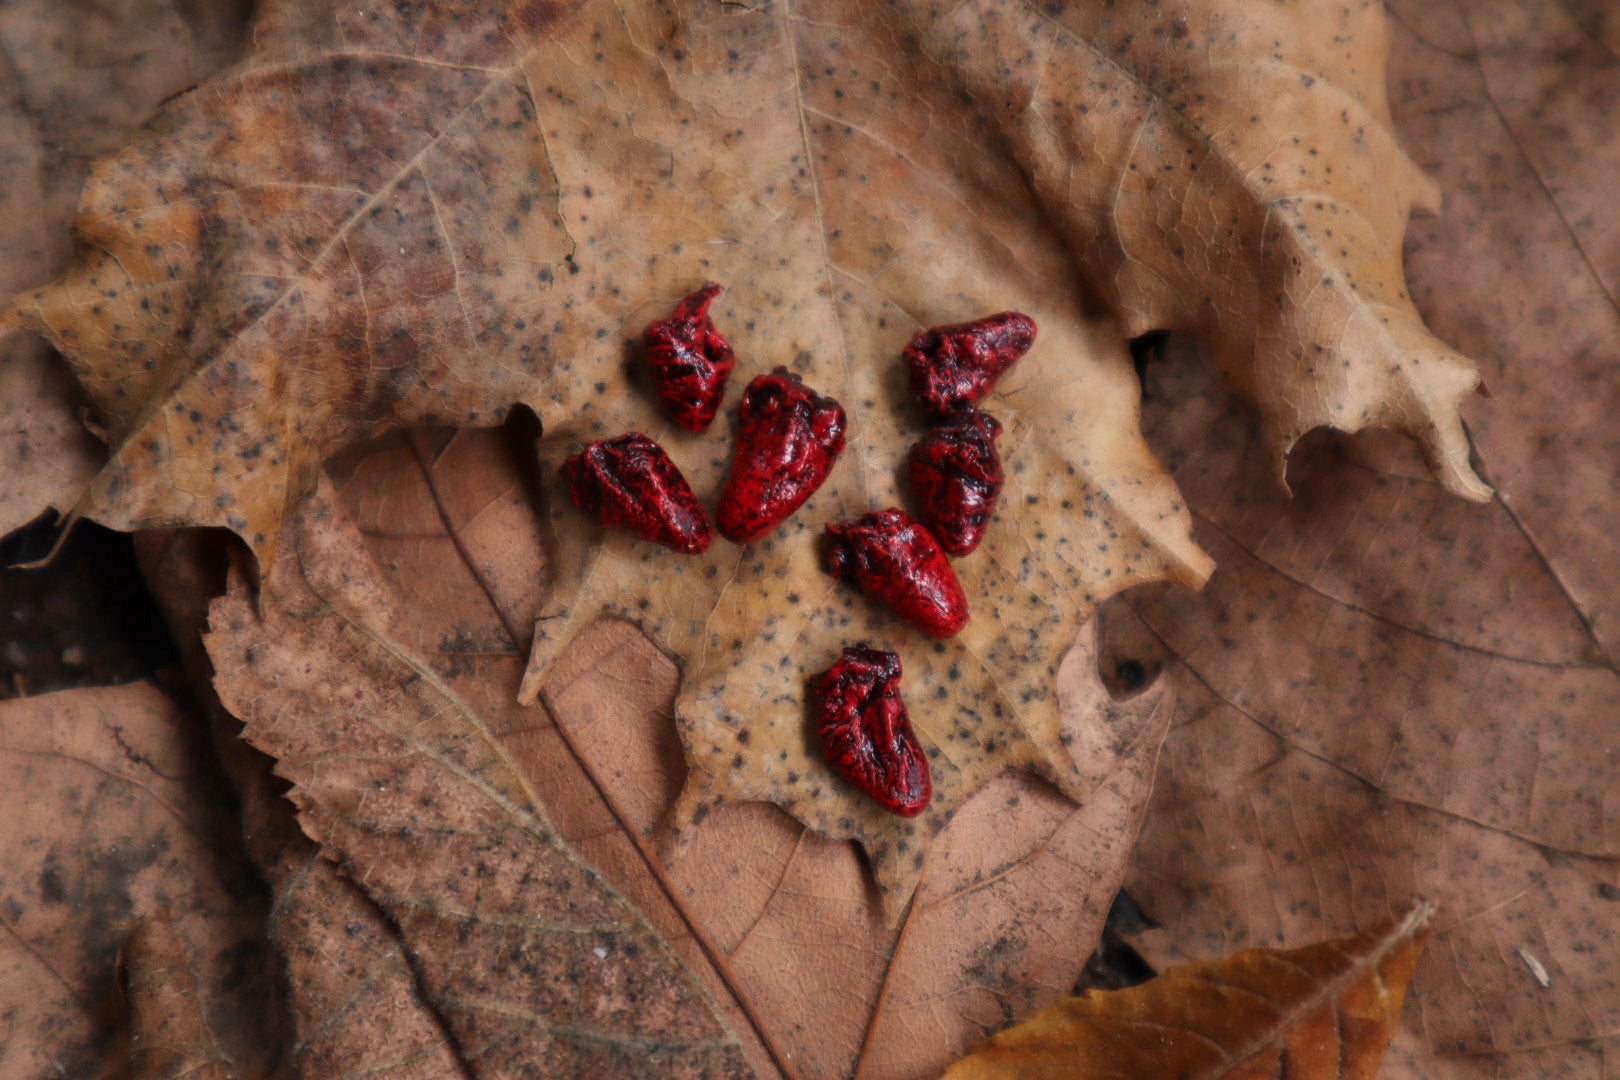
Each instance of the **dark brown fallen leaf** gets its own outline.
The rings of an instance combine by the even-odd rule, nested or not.
[[[273,966],[262,944],[265,900],[233,849],[229,805],[172,702],[152,687],[139,685],[68,692],[0,703],[0,892],[0,998],[0,1071],[9,1076],[101,1075],[125,1056],[117,1041],[122,1019],[115,973],[119,947],[143,917],[167,909],[199,1009],[217,1047],[248,1077],[272,1075],[285,1043]]]
[[[20,334],[0,332],[0,536],[15,531],[51,507],[64,511],[74,504],[77,494],[100,467],[105,453],[78,418],[78,389],[52,349],[40,341]],[[0,205],[0,218],[11,212]]]
[[[1167,744],[1129,888],[1165,928],[1143,938],[1156,964],[1346,930],[1387,897],[1422,892],[1444,910],[1385,1073],[1393,1079],[1600,1075],[1620,1050],[1620,856],[1620,685],[1614,641],[1620,622],[1620,386],[1613,377],[1619,320],[1614,210],[1600,204],[1620,77],[1615,57],[1565,6],[1500,2],[1399,6],[1393,79],[1398,119],[1446,191],[1447,225],[1422,224],[1410,260],[1416,297],[1436,325],[1480,358],[1496,399],[1470,415],[1481,471],[1498,489],[1496,503],[1470,508],[1437,492],[1402,448],[1376,438],[1314,440],[1297,455],[1295,501],[1286,504],[1250,459],[1252,421],[1185,359],[1155,373],[1144,426],[1174,472],[1222,569],[1197,604],[1171,594],[1133,600],[1139,631],[1159,640],[1182,705]]]
[[[421,998],[398,931],[373,901],[301,832],[293,805],[284,798],[287,783],[271,775],[272,759],[241,741],[239,721],[225,713],[210,687],[212,672],[203,645],[209,601],[223,592],[233,544],[225,534],[210,530],[150,530],[135,538],[147,579],[183,649],[197,695],[213,717],[216,750],[241,802],[242,845],[270,889],[272,902],[265,934],[283,964],[287,1006],[295,1031],[284,1056],[289,1069],[302,1076],[328,1078],[363,1071],[369,1080],[403,1080],[420,1077],[467,1078],[443,1022]]]
[[[1501,503],[1545,561],[1548,571],[1589,626],[1602,661],[1614,665],[1620,657],[1620,530],[1613,525],[1620,516],[1620,383],[1613,378],[1620,313],[1620,219],[1609,196],[1611,178],[1620,168],[1620,143],[1609,137],[1620,107],[1620,68],[1611,40],[1590,35],[1600,26],[1620,27],[1613,10],[1587,1],[1585,21],[1572,18],[1582,3],[1543,5],[1530,0],[1473,0],[1454,5],[1395,4],[1402,18],[1392,82],[1403,128],[1414,132],[1425,166],[1440,179],[1447,201],[1446,228],[1433,221],[1419,222],[1410,253],[1417,295],[1435,320],[1481,355],[1495,401],[1469,417],[1480,460],[1502,490]]]
[[[644,1075],[741,1076],[750,1073],[737,1039],[715,1015],[714,1004],[640,914],[577,859],[552,828],[530,780],[517,770],[483,718],[389,635],[389,627],[402,617],[371,573],[345,514],[326,489],[300,509],[272,597],[258,612],[240,575],[211,610],[208,645],[222,702],[246,723],[245,738],[274,755],[305,828],[399,927],[422,993],[450,1031],[463,1061],[474,1074],[602,1076]]]
[[[141,919],[120,952],[119,961],[131,1023],[129,1062],[131,1080],[165,1080],[182,1077],[192,1080],[231,1080],[241,1074],[217,1042],[205,1016],[197,977],[168,911],[161,909]]]
[[[1620,876],[1620,821],[1613,793],[1620,789],[1620,676],[1596,654],[1590,628],[1506,507],[1461,504],[1419,478],[1402,448],[1373,441],[1308,440],[1296,456],[1294,501],[1281,500],[1264,471],[1243,464],[1252,447],[1247,418],[1184,355],[1163,367],[1154,386],[1173,397],[1191,394],[1201,405],[1147,414],[1223,567],[1199,601],[1158,591],[1128,598],[1109,620],[1134,656],[1155,652],[1180,701],[1128,887],[1165,929],[1146,935],[1144,949],[1155,965],[1352,928],[1374,898],[1421,892],[1443,906],[1434,945],[1414,979],[1414,1007],[1392,1054],[1389,1077],[1563,1075],[1620,1031],[1620,983],[1606,958],[1620,948],[1620,903],[1608,898]]]
[[[279,951],[287,972],[289,1002],[298,1030],[289,1054],[304,1077],[337,1077],[359,1070],[378,1080],[413,1080],[420,1077],[469,1078],[444,1023],[419,993],[415,971],[397,929],[391,926],[376,904],[311,844],[287,843],[275,853],[281,858],[266,869],[278,903],[268,930],[270,943]]]
[[[1220,960],[1174,968],[1140,986],[1118,991],[1097,991],[1063,1000],[997,1037],[946,1071],[944,1080],[1086,1080],[1117,1077],[1248,1080],[1374,1080],[1399,1018],[1408,981],[1426,940],[1431,907],[1422,902],[1406,914],[1351,938],[1282,951],[1250,949]]]

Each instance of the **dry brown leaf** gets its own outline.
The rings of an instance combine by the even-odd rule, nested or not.
[[[196,974],[168,911],[161,909],[141,920],[120,953],[119,960],[131,1022],[129,1061],[132,1080],[159,1080],[176,1077],[199,1080],[230,1080],[238,1075],[226,1052],[219,1046],[205,1016]]]
[[[236,51],[246,24],[243,0],[136,0],[111,6],[94,0],[19,0],[0,8],[0,177],[0,295],[35,287],[62,272],[69,255],[69,226],[92,158],[123,141],[160,101],[208,76]],[[13,530],[49,507],[68,510],[107,457],[79,419],[81,396],[67,370],[44,344],[31,337],[0,332],[0,536]]]
[[[1399,1018],[1407,984],[1427,937],[1430,906],[1422,902],[1406,914],[1351,938],[1283,951],[1252,949],[1215,961],[1175,968],[1135,988],[1068,998],[1003,1033],[946,1071],[944,1080],[1082,1080],[1121,1077],[1229,1078],[1238,1080],[1374,1080]]]
[[[715,1013],[713,1003],[642,917],[575,857],[556,835],[529,779],[519,772],[478,714],[389,637],[400,617],[369,571],[352,529],[327,488],[301,508],[273,597],[258,614],[240,574],[212,610],[208,645],[222,702],[245,721],[248,740],[274,754],[305,828],[398,926],[427,1001],[451,1031],[461,1059],[473,1074],[741,1076],[749,1072],[739,1044]]]
[[[172,702],[148,685],[72,691],[0,703],[0,895],[0,982],[6,1007],[0,1011],[0,1071],[9,1076],[100,1075],[121,1059],[116,963],[119,947],[142,917],[167,909],[211,1037],[248,1078],[272,1072],[285,1038],[274,1005],[274,972],[261,944],[265,902],[228,844],[232,815]]]
[[[71,507],[78,493],[101,466],[104,453],[76,414],[78,390],[53,351],[38,339],[0,332],[0,443],[0,536],[20,528],[50,507],[66,510]],[[0,217],[10,211],[0,206]]]
[[[343,1076],[362,1068],[367,1078],[409,1080],[421,1077],[467,1077],[443,1023],[418,993],[415,974],[398,932],[360,888],[298,833],[295,839],[274,834],[277,841],[264,870],[277,899],[267,935],[281,956],[287,972],[288,999],[298,1031],[288,1056],[307,1077]]]
[[[96,442],[75,416],[77,392],[70,375],[43,341],[25,334],[0,330],[0,536],[15,530],[52,505],[66,509],[102,463]],[[9,293],[47,277],[45,197],[41,180],[43,153],[21,104],[22,90],[13,73],[0,65],[0,174],[8,178],[0,188],[0,292]]]
[[[912,1077],[933,1072],[977,1039],[1072,988],[1117,888],[1169,710],[1156,694],[1115,709],[1098,685],[1089,627],[1084,640],[1067,658],[1059,680],[1072,752],[1093,793],[1081,807],[1028,778],[1000,777],[961,810],[932,846],[915,895],[893,927],[880,915],[861,863],[847,846],[821,840],[771,807],[733,807],[709,817],[688,850],[661,854],[656,835],[681,781],[662,729],[675,688],[675,672],[626,632],[590,636],[562,662],[547,704],[561,736],[613,810],[610,824],[629,836],[711,952],[742,1004],[792,1069],[806,1076]]]
[[[1610,958],[1620,953],[1620,682],[1615,660],[1620,614],[1620,425],[1614,355],[1620,324],[1615,212],[1601,198],[1618,149],[1609,137],[1620,78],[1614,54],[1562,5],[1501,2],[1401,6],[1392,78],[1399,119],[1441,181],[1456,229],[1425,229],[1411,259],[1415,293],[1436,325],[1482,359],[1497,400],[1469,419],[1483,472],[1498,488],[1495,504],[1469,508],[1424,483],[1412,458],[1381,439],[1313,440],[1296,455],[1297,499],[1285,504],[1251,465],[1250,420],[1188,364],[1172,364],[1155,380],[1145,427],[1170,465],[1221,568],[1197,605],[1168,595],[1131,604],[1173,655],[1167,673],[1184,701],[1166,747],[1130,890],[1166,928],[1145,938],[1159,962],[1285,943],[1351,928],[1385,897],[1424,893],[1444,909],[1385,1073],[1392,1079],[1602,1075],[1620,1048],[1620,982]]]
[[[986,137],[985,121],[968,112],[929,132],[928,164],[895,166],[877,138],[816,134],[847,171],[873,169],[870,189],[906,196],[892,216],[872,217],[865,184],[820,182],[802,164],[806,86],[795,78],[801,51],[835,46],[812,28],[710,4],[692,5],[671,28],[650,10],[624,22],[612,5],[514,5],[493,23],[371,19],[354,3],[325,18],[261,24],[257,62],[209,92],[177,103],[159,130],[102,167],[79,223],[87,257],[63,283],[23,305],[28,317],[75,357],[119,449],[87,497],[86,511],[129,528],[176,520],[233,527],[268,561],[284,509],[302,495],[321,456],[361,433],[426,419],[478,424],[527,399],[548,425],[543,457],[551,467],[583,436],[630,427],[665,428],[627,378],[619,344],[705,274],[734,283],[720,316],[755,369],[786,360],[853,409],[852,450],[833,482],[779,539],[744,552],[722,544],[701,560],[660,559],[658,575],[644,574],[647,547],[600,535],[576,514],[559,511],[556,607],[546,612],[536,675],[560,644],[603,611],[625,612],[686,661],[693,757],[745,761],[722,774],[695,773],[681,816],[722,798],[773,797],[828,834],[863,838],[885,887],[909,894],[923,842],[945,819],[898,823],[835,782],[799,734],[801,683],[850,637],[893,637],[898,624],[822,575],[811,539],[822,521],[895,500],[894,470],[916,427],[901,394],[897,350],[920,324],[1018,303],[1043,323],[1042,341],[1006,394],[1012,506],[1060,508],[1026,529],[1012,515],[965,572],[982,617],[944,651],[898,640],[918,686],[958,676],[954,707],[928,719],[941,812],[1005,767],[1026,764],[1076,796],[1080,784],[1060,745],[1052,675],[1093,593],[1168,575],[1199,582],[1208,564],[1188,542],[1176,497],[1134,431],[1134,382],[1113,322],[1081,313],[1078,276],[1034,200],[980,212],[965,230],[961,207],[1018,172],[1016,162],[958,158],[955,139]],[[713,491],[725,466],[725,445],[714,437],[675,445],[700,491]],[[937,62],[895,72],[888,94],[931,89]],[[657,141],[688,142],[680,168],[666,174]],[[641,41],[676,35],[677,72]],[[875,76],[886,60],[881,27],[865,61]],[[934,168],[953,178],[925,191],[909,180]],[[308,133],[309,115],[340,117],[330,131]],[[742,747],[736,717],[748,714],[757,737]],[[847,241],[826,235],[834,219],[850,223]]]
[[[813,25],[784,10],[681,10],[634,23],[597,4],[514,3],[479,22],[429,8],[412,16],[339,1],[265,8],[255,63],[169,110],[161,126],[100,169],[79,221],[85,257],[59,285],[24,300],[16,314],[69,347],[119,443],[117,459],[84,506],[110,520],[225,524],[268,556],[287,505],[312,484],[317,459],[359,432],[437,417],[474,422],[526,394],[548,420],[572,403],[597,416],[624,417],[623,394],[593,387],[592,343],[621,329],[627,310],[693,279],[690,269],[634,270],[642,299],[622,301],[624,264],[719,244],[741,247],[733,261],[804,272],[823,295],[800,317],[804,288],[772,295],[782,273],[752,275],[742,310],[773,313],[764,344],[835,344],[848,369],[864,307],[916,303],[959,315],[970,270],[1001,270],[1001,289],[1059,317],[1058,357],[1106,367],[1116,348],[1084,349],[1073,303],[1035,272],[1065,266],[1064,232],[1131,328],[1196,325],[1213,335],[1239,384],[1262,398],[1279,449],[1315,424],[1391,423],[1418,436],[1451,486],[1474,493],[1452,401],[1473,383],[1468,367],[1424,336],[1401,288],[1394,248],[1411,207],[1433,193],[1392,141],[1381,78],[1386,29],[1375,6],[1259,18],[1209,1],[1147,12],[1060,5],[1039,11],[965,5],[954,12],[829,10]],[[185,426],[195,440],[256,382],[276,390],[234,431],[200,439],[260,452],[183,492],[152,490],[151,466],[187,456]],[[525,345],[522,305],[537,313],[563,265],[582,308]],[[1245,110],[1282,99],[1297,105],[1299,122],[1279,133]],[[1452,373],[1424,379],[1408,369],[1412,347]],[[871,193],[907,196],[886,222],[873,219]],[[1025,188],[1031,205],[951,200]],[[837,297],[833,275],[863,280],[875,297]],[[585,186],[583,165],[606,160],[623,175]],[[752,244],[782,250],[784,238],[805,243],[787,259],[761,260]],[[1343,211],[1360,235],[1335,239],[1325,220]],[[533,382],[578,363],[586,373],[543,388]],[[1076,365],[1064,362],[1061,376],[1023,383],[1054,391]],[[928,218],[949,227],[946,242],[916,224]],[[583,69],[569,39],[592,43]],[[299,369],[293,359],[320,355],[320,370]],[[635,115],[638,128],[590,121]],[[660,166],[659,136],[680,165]],[[503,266],[542,267],[532,280]],[[208,507],[203,488],[232,502]]]
[[[521,636],[541,598],[533,576],[512,571],[536,561],[540,535],[511,452],[498,432],[416,433],[343,455],[332,467],[365,539],[351,535],[343,550],[365,550],[396,596],[401,613],[388,631],[400,648],[425,658],[531,779],[564,841],[632,903],[711,992],[763,1075],[903,1077],[935,1072],[976,1040],[1045,1004],[1074,985],[1123,871],[1169,709],[1151,694],[1114,707],[1097,687],[1090,644],[1067,658],[1060,680],[1070,749],[1094,794],[1082,808],[1029,778],[1002,777],[951,822],[931,857],[915,900],[895,927],[882,917],[866,869],[851,846],[817,838],[779,811],[756,804],[726,808],[707,819],[688,848],[669,850],[657,835],[681,784],[680,749],[669,716],[677,669],[629,626],[607,621],[586,634],[562,661],[543,712],[517,707],[510,694],[522,670]],[[311,916],[324,915],[317,891],[305,888]]]
[[[1398,430],[1415,438],[1436,478],[1451,491],[1479,501],[1491,492],[1473,473],[1458,408],[1479,383],[1474,365],[1428,332],[1406,292],[1399,251],[1411,211],[1437,209],[1439,192],[1395,143],[1384,79],[1389,27],[1380,3],[1257,6],[1244,0],[1137,5],[1060,2],[1020,6],[1025,25],[1049,21],[1085,44],[1084,85],[1054,86],[1051,56],[1039,40],[975,91],[1016,110],[1039,88],[1037,117],[1022,121],[1036,182],[1079,210],[1066,233],[1132,336],[1158,329],[1195,330],[1213,349],[1230,383],[1259,404],[1265,443],[1281,479],[1294,442],[1313,428]]]
[[[1202,580],[1209,563],[1186,536],[1180,502],[1136,434],[1133,381],[1115,320],[1085,313],[1086,288],[1102,292],[1128,330],[1174,324],[1207,333],[1235,381],[1260,400],[1275,457],[1309,426],[1388,424],[1417,436],[1448,486],[1479,496],[1454,406],[1474,384],[1473,367],[1426,335],[1403,293],[1397,249],[1409,210],[1432,190],[1394,144],[1381,87],[1385,24],[1376,6],[1259,15],[1253,5],[1058,6],[821,4],[811,21],[786,8],[687,2],[668,10],[511,2],[484,21],[355,2],[266,8],[254,60],[205,93],[175,103],[156,130],[101,167],[79,222],[85,257],[62,283],[23,302],[17,313],[73,354],[117,447],[82,509],[127,528],[174,520],[232,527],[268,564],[284,513],[310,488],[320,458],[357,436],[418,421],[487,422],[521,399],[542,415],[548,469],[581,439],[634,427],[665,436],[702,494],[714,491],[726,464],[726,437],[671,434],[630,374],[620,345],[704,276],[732,284],[717,313],[752,372],[786,361],[852,408],[852,449],[826,490],[773,541],[684,561],[597,531],[561,505],[553,521],[556,593],[543,615],[527,691],[532,699],[558,648],[604,611],[627,614],[686,664],[677,715],[693,765],[677,816],[683,824],[721,800],[772,799],[826,835],[858,837],[897,907],[911,891],[926,840],[974,789],[1009,765],[1029,768],[1075,796],[1081,781],[1059,742],[1056,665],[1094,598],[1143,579]],[[812,539],[823,521],[900,501],[896,466],[916,430],[894,355],[918,327],[1008,306],[1028,309],[1044,329],[1035,350],[991,404],[1008,426],[1009,507],[984,551],[960,565],[980,618],[938,652],[819,573]],[[897,645],[913,686],[955,685],[946,703],[918,721],[935,760],[936,811],[915,823],[889,818],[832,778],[802,736],[803,681],[857,637]]]
[[[1620,92],[1620,67],[1609,39],[1588,34],[1620,26],[1613,11],[1599,18],[1592,3],[1545,6],[1517,0],[1492,0],[1431,9],[1424,5],[1397,4],[1404,28],[1392,78],[1404,125],[1416,133],[1428,168],[1443,181],[1452,229],[1423,223],[1411,250],[1419,294],[1436,321],[1487,360],[1488,382],[1498,400],[1469,419],[1481,459],[1502,489],[1501,501],[1591,629],[1601,655],[1612,665],[1620,656],[1620,495],[1620,388],[1613,376],[1620,308],[1620,219],[1608,194],[1620,166],[1620,143],[1611,137]]]
[[[1158,391],[1206,395],[1203,407],[1148,411],[1149,429],[1169,457],[1222,569],[1195,605],[1169,593],[1128,597],[1116,628],[1133,657],[1158,649],[1179,703],[1134,859],[1129,889],[1166,928],[1145,937],[1148,958],[1160,965],[1256,945],[1279,946],[1352,928],[1386,897],[1422,893],[1443,906],[1434,942],[1414,981],[1414,1002],[1387,1066],[1389,1078],[1576,1074],[1620,1028],[1620,982],[1607,958],[1620,948],[1620,730],[1620,676],[1597,656],[1590,629],[1506,507],[1464,505],[1422,480],[1402,448],[1373,441],[1307,440],[1296,455],[1294,501],[1279,499],[1266,473],[1241,463],[1253,449],[1247,418],[1184,358],[1150,383]]]
[[[245,843],[268,883],[275,899],[266,931],[285,968],[288,1005],[297,1031],[286,1056],[300,1075],[313,1078],[346,1076],[362,1071],[369,1080],[408,1080],[469,1077],[442,1019],[422,997],[400,933],[374,901],[298,829],[291,804],[282,797],[283,784],[271,781],[267,761],[256,781],[237,770],[233,774],[243,792]]]
[[[293,805],[283,797],[287,784],[271,775],[272,760],[240,740],[240,723],[225,712],[211,690],[212,669],[203,646],[209,601],[223,592],[233,546],[226,533],[194,530],[147,530],[134,538],[146,578],[177,640],[196,691],[214,721],[215,747],[242,804],[242,845],[271,890],[272,904],[265,934],[283,962],[287,1006],[296,1033],[285,1053],[288,1066],[299,1075],[323,1078],[345,1076],[361,1068],[371,1080],[465,1076],[442,1021],[420,997],[399,933],[373,901],[301,832]]]

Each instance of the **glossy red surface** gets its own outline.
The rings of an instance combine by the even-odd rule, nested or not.
[[[910,478],[922,509],[922,520],[948,554],[959,557],[971,553],[980,543],[997,504],[1004,482],[1004,472],[995,441],[1003,431],[999,422],[987,414],[974,409],[961,410],[933,428],[912,448],[909,458]]]
[[[963,407],[979,403],[990,391],[998,379],[1031,347],[1036,335],[1036,325],[1028,315],[1009,310],[968,323],[937,326],[917,334],[903,351],[913,396],[932,417],[943,417]]]
[[[767,536],[804,503],[826,479],[845,447],[846,416],[838,401],[810,390],[798,376],[782,368],[754,379],[745,390],[740,404],[741,426],[732,464],[717,510],[717,527],[724,537],[740,544]]]
[[[705,430],[718,413],[727,380],[736,362],[730,343],[719,333],[707,312],[712,301],[722,290],[722,286],[710,282],[681,301],[670,318],[651,323],[646,332],[647,354],[655,391],[671,417],[684,428],[694,431]]]
[[[813,678],[818,732],[823,752],[831,766],[891,812],[909,818],[926,809],[932,794],[928,760],[914,732],[899,691],[901,667],[898,655],[861,644],[845,648],[839,660],[828,670]]]
[[[829,543],[826,567],[829,573],[855,585],[868,597],[878,600],[905,621],[935,638],[948,638],[959,632],[970,619],[966,597],[945,553],[928,530],[895,507],[867,515],[855,522],[830,523],[825,527]]]
[[[575,505],[606,526],[626,529],[637,536],[691,555],[708,550],[712,535],[704,510],[682,474],[660,445],[637,431],[591,444],[566,460],[560,470]]]

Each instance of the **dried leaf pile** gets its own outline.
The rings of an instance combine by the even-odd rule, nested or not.
[[[819,3],[263,0],[247,35],[241,4],[132,2],[126,14],[185,27],[186,59],[122,61],[146,127],[71,85],[85,134],[47,143],[41,75],[22,70],[0,135],[28,183],[7,190],[0,326],[36,330],[68,360],[108,454],[99,466],[40,347],[8,334],[0,403],[0,529],[52,506],[133,531],[205,696],[184,718],[147,688],[4,705],[0,731],[31,809],[0,887],[18,985],[60,983],[8,1022],[0,1066],[46,1069],[45,1015],[73,1016],[89,1061],[125,1053],[135,1074],[302,1075],[924,1075],[1070,991],[1121,881],[1163,924],[1139,942],[1156,966],[1353,935],[1272,961],[1257,952],[1073,1007],[1092,1045],[1136,1046],[1120,1009],[1169,1023],[1213,979],[1254,978],[1281,1015],[1227,1032],[1245,1060],[1302,1062],[1322,1004],[1376,1019],[1341,1075],[1373,1075],[1417,956],[1417,920],[1384,925],[1418,894],[1441,903],[1390,1068],[1414,1078],[1598,1061],[1620,1027],[1620,989],[1604,966],[1620,910],[1614,516],[1616,238],[1598,181],[1612,148],[1576,155],[1556,133],[1592,128],[1620,81],[1602,8],[1475,0],[1444,8],[1366,3]],[[1010,308],[1031,313],[1040,337],[983,406],[1002,423],[1008,486],[982,548],[956,562],[974,617],[957,638],[928,640],[821,570],[824,524],[906,505],[905,453],[924,429],[898,354],[918,329]],[[850,446],[824,488],[774,535],[688,557],[596,526],[559,492],[557,465],[584,442],[637,429],[661,441],[711,509],[728,467],[741,385],[780,364],[847,408]],[[917,819],[890,816],[827,768],[806,718],[805,682],[857,640],[897,650],[936,797]],[[706,279],[728,285],[710,311],[739,357],[720,421],[703,434],[674,425],[653,397],[641,331]],[[63,822],[105,829],[115,812],[129,838],[88,836],[81,890],[108,909],[92,928],[66,923]],[[111,148],[83,182],[70,263],[44,209],[69,203],[87,154]],[[0,11],[4,41],[44,40],[65,14]],[[1161,328],[1186,333],[1138,379],[1126,341]],[[1451,209],[1416,232],[1410,291],[1401,253],[1412,211],[1436,209],[1444,189]],[[1481,364],[1496,401],[1462,406],[1481,382],[1474,364],[1428,331],[1417,309]],[[252,861],[269,892],[244,905],[225,898]],[[1315,971],[1288,1005],[1288,964]],[[122,1000],[108,954],[126,940]]]

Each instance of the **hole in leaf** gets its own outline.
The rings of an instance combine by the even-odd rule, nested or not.
[[[1129,693],[1141,690],[1148,680],[1148,675],[1145,665],[1139,660],[1131,659],[1119,663],[1115,669],[1115,678],[1121,689],[1125,692]]]

